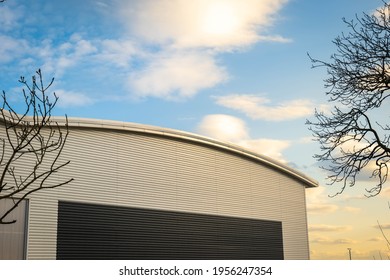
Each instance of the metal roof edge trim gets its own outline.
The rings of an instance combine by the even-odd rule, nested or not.
[[[57,117],[52,116],[51,120],[58,123],[58,125],[65,125],[67,118],[69,127],[87,128],[91,128],[109,130],[129,131],[163,136],[180,139],[203,144],[225,150],[253,159],[283,172],[299,180],[305,184],[307,188],[319,187],[319,182],[292,168],[269,157],[253,152],[235,144],[221,141],[208,137],[193,133],[167,128],[149,125],[127,122],[108,120],[86,118],[64,117]]]
[[[169,137],[176,138],[220,148],[235,153],[248,157],[261,162],[267,165],[282,171],[304,182],[309,188],[314,187],[318,187],[318,182],[302,173],[292,168],[269,157],[253,152],[235,144],[221,141],[208,137],[193,133],[167,128],[149,125],[127,122],[96,119],[82,118],[68,118],[68,123],[69,127],[92,128],[118,130],[138,132],[148,134],[152,134]],[[59,118],[57,117],[52,120],[65,124],[65,118]]]

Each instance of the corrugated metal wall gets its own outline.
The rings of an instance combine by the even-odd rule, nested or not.
[[[23,200],[7,217],[6,222],[10,222],[16,219],[16,222],[11,224],[0,224],[0,260],[16,260],[25,258],[25,254],[27,231],[27,222],[26,220],[27,216],[28,200]],[[2,215],[12,207],[15,203],[10,199],[2,199],[0,202],[0,215]]]
[[[281,221],[283,226],[284,259],[307,259],[309,255],[305,199],[305,186],[299,181],[271,168],[233,153],[187,141],[148,134],[85,128],[72,128],[62,158],[71,160],[71,164],[58,173],[59,179],[75,178],[73,182],[67,186],[34,194],[30,199],[29,238],[27,257],[31,259],[54,259],[56,254],[57,215],[58,199],[63,200],[177,211]]]

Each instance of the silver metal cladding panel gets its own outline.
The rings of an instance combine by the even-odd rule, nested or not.
[[[29,233],[27,259],[54,259],[56,255],[57,206],[58,200],[84,202],[198,213],[281,221],[283,228],[285,259],[309,259],[305,197],[305,184],[281,171],[234,153],[206,145],[159,135],[96,128],[72,127],[61,160],[71,160],[71,164],[59,172],[53,180],[75,179],[72,183],[63,187],[36,193],[30,199]]]
[[[16,222],[11,224],[0,224],[0,260],[13,260],[24,259],[26,254],[25,247],[26,249],[27,225],[26,220],[27,216],[28,200],[23,200],[7,217],[4,222],[10,222],[16,219]],[[4,199],[0,201],[0,214],[2,215],[11,208],[14,204],[12,199]]]

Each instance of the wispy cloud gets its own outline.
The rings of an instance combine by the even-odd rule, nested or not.
[[[352,228],[349,226],[342,226],[330,225],[322,224],[318,224],[316,225],[310,225],[308,228],[309,232],[340,232],[349,230]]]
[[[336,211],[340,208],[337,205],[333,204],[323,204],[325,203],[320,204],[316,204],[308,203],[307,205],[307,209],[308,213],[313,214],[320,214],[322,215],[331,213]]]
[[[380,227],[385,230],[390,229],[390,223],[383,223],[385,224],[380,223]],[[378,228],[379,228],[379,227],[378,223],[377,225],[375,225],[372,227]]]
[[[30,45],[27,41],[23,39],[15,38],[5,35],[0,35],[0,62],[5,63],[11,62],[17,59],[20,59],[29,54],[30,54],[31,49]]]
[[[343,210],[350,213],[358,213],[362,211],[362,209],[361,208],[346,206],[347,207],[343,207],[342,210]]]
[[[18,24],[19,19],[23,16],[22,10],[24,9],[20,6],[16,7],[11,4],[7,5],[1,5],[0,8],[0,25],[2,29],[6,31],[10,31],[15,28]]]
[[[146,52],[142,50],[138,44],[134,40],[126,39],[119,39],[115,40],[111,39],[105,39],[100,42],[101,47],[101,51],[97,55],[97,59],[105,63],[110,63],[115,65],[119,67],[125,68],[125,69],[131,66],[131,61],[139,57],[143,58],[143,57],[147,56]]]
[[[329,199],[327,187],[322,186],[312,189],[308,189],[306,194],[307,202],[307,210],[310,215],[327,215],[336,212],[357,213],[361,212],[361,208],[348,206],[341,206],[336,203],[329,203],[332,201]]]
[[[84,106],[89,105],[95,102],[92,98],[83,93],[71,91],[61,90],[63,89],[59,89],[55,91],[55,92],[59,99],[58,104],[58,106],[63,107],[73,107]]]
[[[312,101],[305,99],[300,99],[281,102],[277,104],[272,104],[271,100],[261,95],[247,94],[233,94],[231,95],[221,96],[215,97],[216,103],[220,105],[243,113],[249,117],[256,120],[260,119],[268,121],[283,121],[306,117],[312,115],[315,105]]]
[[[84,39],[80,34],[74,34],[70,36],[68,41],[63,42],[60,44],[55,44],[50,40],[45,40],[39,49],[39,53],[38,54],[43,61],[43,65],[42,67],[46,72],[53,73],[57,76],[62,76],[65,71],[70,68],[80,64],[84,62],[90,62],[91,55],[98,53],[98,48],[97,44],[88,39]]]
[[[357,243],[355,240],[343,238],[333,239],[326,237],[318,237],[314,238],[311,238],[310,241],[312,243],[317,243],[329,245],[337,245],[348,244],[352,244]]]
[[[373,237],[375,238],[371,238],[366,241],[373,242],[381,242],[385,240],[381,237]]]
[[[289,43],[293,41],[292,39],[283,37],[278,35],[274,35],[272,36],[259,36],[259,39],[262,41],[266,41],[282,43]]]

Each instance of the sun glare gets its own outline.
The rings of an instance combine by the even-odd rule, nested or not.
[[[210,3],[202,18],[202,28],[205,33],[216,35],[227,35],[232,33],[237,30],[238,26],[238,22],[234,8],[232,4],[220,2]]]

